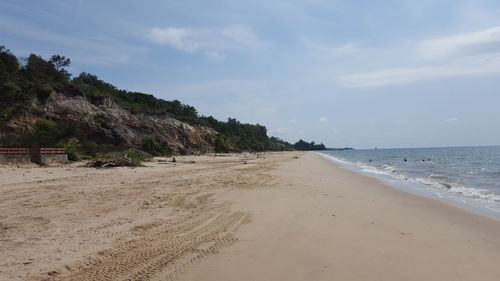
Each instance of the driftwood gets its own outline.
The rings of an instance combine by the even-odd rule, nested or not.
[[[129,159],[124,158],[122,159],[118,159],[94,160],[89,162],[84,165],[86,167],[102,168],[123,167],[135,167],[140,166],[140,163],[129,160]]]

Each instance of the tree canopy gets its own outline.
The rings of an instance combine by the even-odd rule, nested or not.
[[[306,151],[325,150],[326,150],[326,148],[324,144],[315,144],[315,142],[313,141],[309,143],[301,139],[293,145],[294,149],[299,150]]]

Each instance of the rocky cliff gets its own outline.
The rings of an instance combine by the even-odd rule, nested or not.
[[[4,123],[0,131],[0,137],[5,138],[33,133],[37,120],[50,120],[60,123],[70,124],[75,130],[76,134],[89,140],[97,145],[123,147],[123,148],[134,147],[140,148],[143,137],[148,136],[155,136],[162,142],[167,143],[174,153],[201,153],[214,151],[214,143],[218,132],[209,127],[198,125],[192,125],[178,120],[165,114],[159,115],[133,114],[120,106],[107,97],[99,104],[90,103],[87,99],[79,95],[72,96],[62,93],[52,92],[42,101],[38,98],[33,99],[28,109]]]
[[[85,149],[111,151],[131,148],[142,149],[154,155],[178,153],[200,153],[211,152],[282,150],[290,149],[291,145],[277,138],[269,138],[265,127],[258,124],[244,124],[230,117],[227,121],[220,121],[210,116],[200,116],[194,107],[183,103],[177,100],[169,101],[157,98],[150,94],[127,91],[101,80],[97,76],[83,72],[75,78],[66,69],[70,64],[70,59],[63,56],[55,55],[48,60],[34,54],[20,60],[3,46],[0,46],[0,146],[58,146],[63,145],[81,150]]]

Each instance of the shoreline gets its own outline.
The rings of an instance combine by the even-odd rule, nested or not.
[[[350,173],[355,176],[365,177],[372,180],[376,182],[376,185],[382,186],[404,194],[417,197],[423,200],[430,200],[437,204],[442,204],[450,208],[456,209],[457,211],[464,212],[468,214],[494,221],[496,223],[500,224],[500,218],[494,217],[486,214],[479,211],[474,211],[458,204],[453,204],[453,201],[441,198],[424,195],[424,193],[419,191],[404,189],[406,188],[399,187],[395,184],[392,184],[384,179],[371,174],[359,172],[356,170],[352,170],[343,166],[341,164],[326,158],[323,155],[316,153],[321,159],[326,161],[327,163]]]
[[[495,220],[500,221],[500,213],[498,210],[489,208],[481,204],[481,202],[474,198],[468,197],[455,197],[447,195],[444,190],[440,190],[435,186],[417,181],[408,181],[408,178],[404,179],[395,177],[385,173],[375,173],[364,171],[365,168],[351,162],[340,160],[334,156],[326,153],[316,152],[316,154],[342,168],[353,173],[375,179],[379,181],[383,184],[401,191],[418,196],[435,200],[467,211],[478,215],[487,217]]]
[[[240,280],[347,280],[497,280],[500,275],[500,222],[432,199],[398,190],[375,179],[349,171],[316,154],[307,152],[281,152],[277,153],[226,155],[222,157],[196,156],[180,156],[176,164],[166,164],[157,159],[144,167],[103,169],[71,167],[15,168],[0,167],[0,174],[5,180],[0,186],[3,195],[0,201],[0,256],[4,257],[0,265],[0,280],[121,280],[126,279],[199,281]]]

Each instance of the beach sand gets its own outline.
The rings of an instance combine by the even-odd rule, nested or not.
[[[438,201],[406,193],[384,185],[377,180],[347,171],[313,153],[289,152],[277,153],[179,157],[176,164],[155,161],[140,168],[95,169],[76,167],[4,167],[0,167],[0,280],[8,280],[309,280],[500,280],[500,221],[473,214]]]

